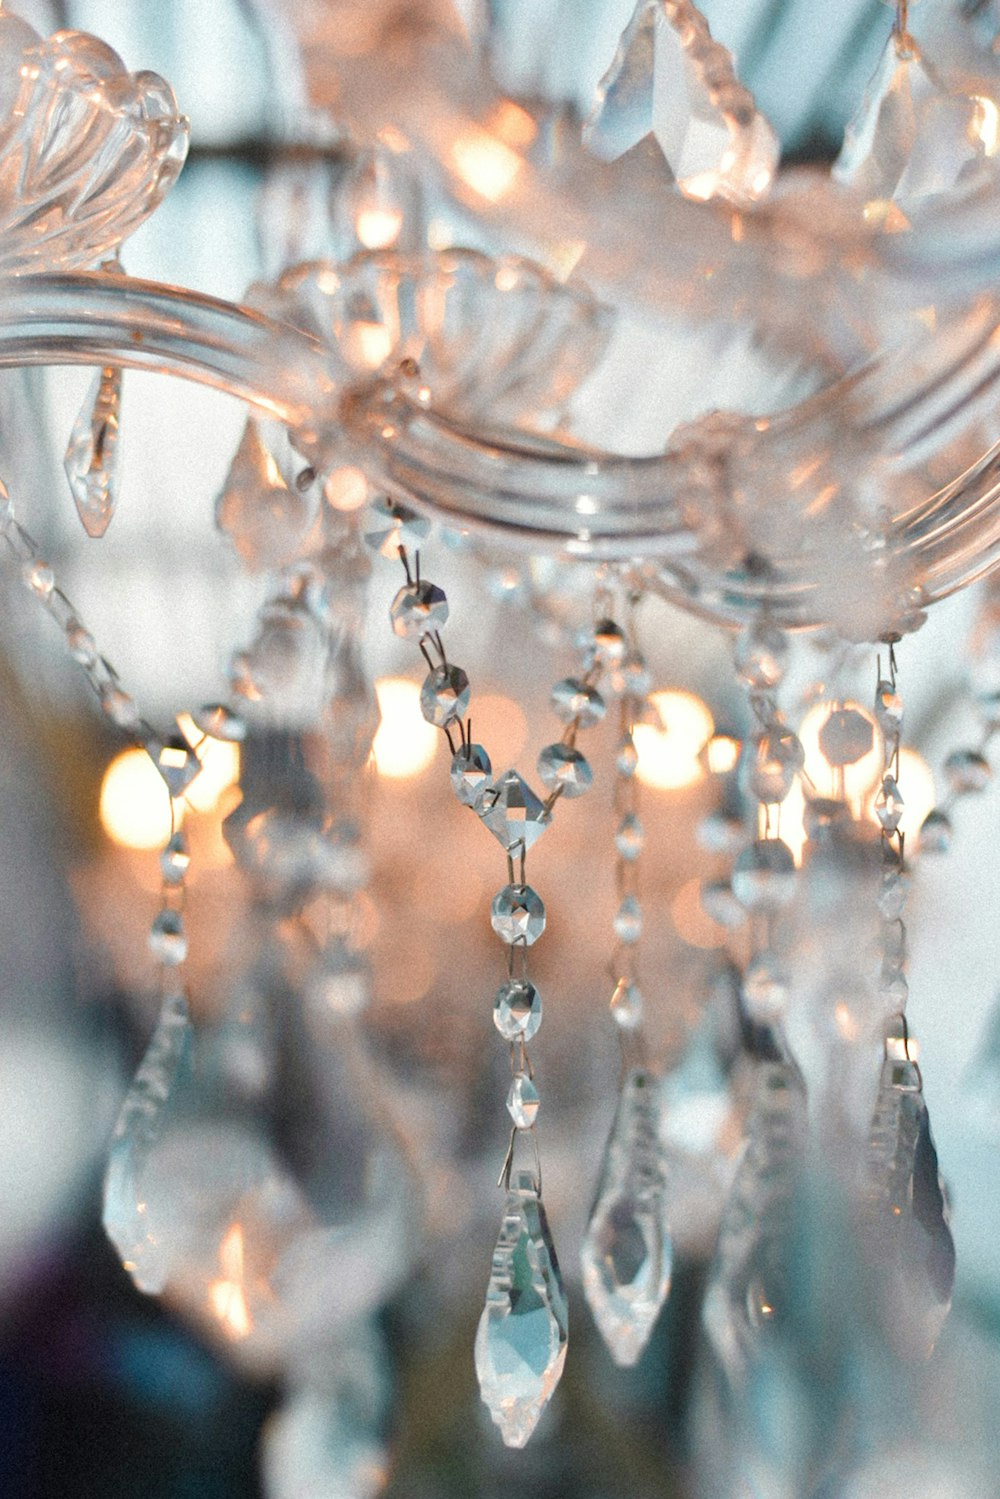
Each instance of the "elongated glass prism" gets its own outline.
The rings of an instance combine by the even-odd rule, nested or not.
[[[486,1301],[475,1339],[475,1364],[481,1395],[507,1447],[522,1448],[530,1437],[561,1376],[565,1360],[568,1335],[568,1309],[561,1273],[535,1178],[526,1171],[513,1176],[493,1257]]]
[[[616,1363],[627,1367],[639,1361],[669,1290],[672,1266],[672,1245],[666,1220],[666,1184],[659,1138],[659,1089],[646,1071],[634,1068],[626,1077],[608,1142],[600,1180],[582,1250],[583,1286],[593,1317]]]
[[[103,1226],[137,1287],[148,1294],[159,1294],[165,1288],[168,1272],[165,1250],[147,1219],[144,1176],[154,1150],[161,1136],[179,1074],[190,1065],[193,1037],[186,998],[181,991],[166,996],[153,1036],[125,1099],[116,1124],[104,1183]]]
[[[122,370],[114,366],[107,366],[96,375],[74,425],[64,460],[64,466],[80,519],[88,536],[95,539],[104,535],[113,517],[118,497],[118,444],[122,380]]]

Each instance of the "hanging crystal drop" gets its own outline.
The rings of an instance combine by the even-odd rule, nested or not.
[[[616,1024],[624,1031],[636,1030],[642,1022],[644,1007],[643,997],[639,985],[623,977],[617,983],[609,1005],[611,1015]]]
[[[281,566],[294,558],[316,518],[318,503],[314,484],[301,488],[283,469],[265,437],[262,426],[255,417],[249,417],[216,505],[216,523],[247,568],[258,571]]]
[[[482,1398],[508,1447],[522,1448],[532,1433],[561,1376],[565,1359],[568,1335],[568,1309],[561,1274],[537,1185],[530,1173],[521,1172],[512,1180],[494,1253],[486,1300],[475,1339],[475,1365]]]
[[[581,1254],[584,1291],[597,1325],[615,1361],[622,1366],[634,1365],[642,1354],[670,1288],[673,1252],[666,1217],[665,1178],[659,1142],[659,1095],[655,1083],[644,1070],[631,1070],[623,1085],[616,1116],[607,1143],[605,1158]]]
[[[143,1176],[163,1127],[164,1118],[181,1071],[190,1066],[193,1034],[185,996],[179,992],[166,997],[155,1031],[126,1097],[115,1127],[103,1193],[103,1224],[125,1267],[140,1290],[154,1295],[163,1291],[169,1271],[164,1247],[148,1217]]]
[[[104,535],[113,517],[118,498],[118,444],[122,379],[122,369],[108,365],[96,375],[74,425],[64,459],[64,466],[80,519],[88,536],[97,539]]]

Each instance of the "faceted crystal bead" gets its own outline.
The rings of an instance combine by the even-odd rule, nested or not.
[[[188,944],[182,916],[179,912],[172,909],[163,909],[156,915],[151,928],[149,942],[150,951],[157,960],[166,966],[172,967],[182,964],[187,958]]]
[[[585,757],[577,750],[561,743],[554,743],[541,750],[537,764],[539,776],[548,790],[554,791],[560,788],[564,797],[573,798],[584,795],[593,783],[593,772]]]
[[[613,922],[615,934],[621,942],[631,946],[641,939],[643,924],[642,908],[636,895],[627,895],[620,903]]]
[[[197,728],[208,737],[232,743],[239,743],[245,739],[247,730],[245,721],[225,704],[205,704],[192,714],[192,718]]]
[[[542,1004],[541,997],[534,985],[525,979],[509,981],[499,988],[495,997],[493,1015],[495,1026],[503,1038],[509,1041],[523,1040],[527,1043],[537,1032],[542,1020]]]
[[[491,907],[491,922],[493,929],[507,945],[532,946],[543,933],[546,923],[544,904],[531,886],[508,884],[494,897]]]
[[[736,639],[734,657],[737,673],[744,685],[755,691],[770,691],[779,685],[785,674],[789,653],[789,643],[786,635],[774,625],[759,619],[744,629]]]
[[[26,586],[41,599],[45,600],[51,595],[55,583],[54,572],[50,565],[40,557],[26,563],[23,569],[23,579]]]
[[[146,1053],[130,1087],[116,1123],[104,1185],[102,1218],[105,1231],[138,1288],[149,1294],[162,1293],[169,1273],[163,1248],[150,1225],[145,1209],[144,1173],[160,1134],[179,1074],[190,1064],[193,1035],[185,996],[178,992],[167,997]]]
[[[118,445],[122,375],[121,368],[107,366],[96,375],[73,428],[64,461],[64,466],[80,519],[87,534],[94,539],[102,537],[111,522],[117,502],[118,480]]]
[[[622,819],[616,831],[615,838],[616,849],[621,858],[628,862],[634,862],[641,856],[645,842],[645,832],[639,817],[634,813],[627,813]]]
[[[581,1253],[584,1292],[597,1325],[615,1361],[622,1366],[634,1365],[641,1356],[669,1290],[673,1255],[666,1217],[666,1181],[659,1140],[660,1113],[656,1083],[645,1071],[634,1070],[626,1077],[607,1145],[596,1195]]]
[[[625,979],[621,979],[616,986],[610,1002],[610,1012],[615,1022],[622,1030],[629,1031],[637,1029],[642,1022],[644,1009],[643,997],[638,985]]]
[[[758,737],[749,765],[748,790],[758,801],[769,804],[780,803],[788,796],[804,763],[804,751],[796,735],[787,730],[775,729]]]
[[[508,770],[495,781],[482,787],[474,804],[479,817],[509,854],[529,850],[549,825],[542,803],[515,770]]]
[[[450,772],[451,783],[458,800],[465,806],[474,807],[480,794],[489,783],[492,768],[488,754],[480,744],[472,744],[460,750],[453,756]]]
[[[397,593],[390,608],[390,617],[393,629],[398,637],[417,641],[427,633],[440,629],[448,620],[449,608],[446,596],[441,588],[425,580],[405,584]]]
[[[611,669],[611,684],[614,691],[620,696],[641,700],[647,697],[652,687],[652,677],[643,654],[637,651],[629,651]]]
[[[140,716],[137,706],[131,696],[111,681],[101,689],[100,700],[103,711],[116,726],[127,731],[135,731],[140,725]]]
[[[635,774],[638,764],[638,753],[631,733],[624,736],[619,743],[616,753],[616,770],[618,775],[625,779],[631,779]]]
[[[877,902],[879,911],[884,920],[891,922],[898,921],[904,909],[908,892],[909,880],[908,876],[898,868],[887,868],[882,871]]]
[[[387,497],[383,496],[373,502],[368,509],[364,539],[368,546],[389,558],[396,558],[401,547],[416,549],[426,540],[430,532],[430,522]]]
[[[898,738],[902,731],[904,715],[902,697],[888,680],[880,680],[877,686],[875,698],[875,718],[888,746]]]
[[[702,883],[700,890],[700,904],[710,919],[729,929],[735,930],[746,921],[746,912],[734,894],[730,882],[725,879]]]
[[[568,1337],[568,1310],[562,1278],[543,1207],[533,1177],[527,1172],[513,1176],[493,1257],[486,1301],[475,1339],[475,1364],[481,1395],[507,1447],[524,1447],[562,1374]]]
[[[184,882],[190,863],[190,856],[185,835],[179,831],[173,834],[160,856],[161,875],[164,883],[170,886],[178,886]]]
[[[96,663],[97,657],[96,642],[88,630],[78,621],[73,621],[66,630],[66,642],[71,656],[77,663],[87,668],[91,667]]]
[[[593,637],[594,654],[598,663],[606,667],[621,660],[626,651],[626,641],[623,631],[612,619],[604,618],[595,625]]]
[[[688,0],[664,5],[661,0],[639,0],[610,68],[599,86],[596,109],[585,131],[585,143],[594,154],[611,162],[651,135],[659,146],[673,180],[684,194],[700,201],[718,196],[737,202],[753,201],[770,188],[780,151],[774,132],[736,79],[731,55],[712,39],[704,19]]]
[[[778,958],[771,952],[765,951],[756,954],[750,961],[744,975],[741,992],[744,1008],[751,1021],[760,1025],[773,1025],[783,1018],[787,1005],[789,984],[787,972]]]
[[[950,786],[956,794],[975,794],[984,791],[993,776],[989,763],[981,753],[970,750],[953,751],[944,762],[944,771]]]
[[[201,770],[201,763],[182,737],[177,734],[164,743],[152,740],[145,748],[164,781],[171,797],[175,799],[181,797]]]
[[[938,809],[932,809],[921,825],[918,842],[919,852],[929,854],[944,854],[950,850],[953,833],[951,821],[947,814]]]
[[[781,839],[763,839],[753,843],[739,854],[734,864],[732,883],[733,893],[747,911],[762,912],[777,910],[789,904],[795,892],[795,864],[791,851]]]
[[[508,1094],[506,1104],[508,1111],[515,1126],[520,1129],[529,1129],[535,1124],[540,1106],[540,1099],[538,1091],[534,1083],[526,1073],[519,1073],[513,1078]]]
[[[606,711],[604,700],[596,689],[575,678],[567,678],[555,684],[551,694],[552,709],[564,724],[576,722],[583,728],[592,726],[602,719]]]
[[[875,810],[882,828],[888,833],[895,833],[902,818],[905,805],[894,777],[886,776],[875,799]]]
[[[832,711],[819,733],[819,747],[828,764],[834,767],[845,767],[855,764],[871,751],[874,741],[874,729],[868,718],[855,708],[842,708]]]
[[[421,689],[420,700],[423,716],[430,723],[442,728],[464,716],[467,711],[471,697],[471,690],[468,677],[462,669],[452,665],[443,665],[433,669],[427,676]]]
[[[312,486],[303,491],[284,470],[264,437],[261,422],[250,416],[216,504],[216,524],[247,568],[257,572],[281,566],[294,559],[316,518],[318,501]],[[274,439],[287,445],[287,437],[281,432]]]

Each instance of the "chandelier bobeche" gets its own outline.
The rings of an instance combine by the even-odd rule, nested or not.
[[[674,1258],[691,1240],[690,1202],[727,1191],[700,1314],[719,1439],[699,1459],[704,1494],[738,1494],[738,1474],[757,1473],[766,1494],[862,1495],[878,1474],[862,1425],[774,1451],[757,1397],[815,1353],[827,1307],[809,1274],[833,1276],[829,1249],[802,1247],[807,1218],[844,1245],[881,1359],[927,1358],[949,1310],[956,1259],[907,1009],[905,902],[913,868],[950,843],[952,802],[986,787],[1000,683],[986,681],[978,700],[983,736],[947,760],[948,798],[907,838],[902,682],[920,663],[910,639],[935,601],[988,573],[1000,549],[995,420],[1000,365],[996,285],[1000,77],[993,8],[931,19],[918,43],[904,2],[833,169],[780,172],[778,138],[689,0],[639,0],[584,118],[547,100],[508,97],[495,80],[507,8],[464,22],[444,3],[294,8],[314,115],[329,107],[343,131],[333,166],[321,151],[293,169],[285,265],[237,306],[127,276],[125,238],[155,209],[183,166],[188,128],[162,78],[128,71],[106,43],[72,31],[43,40],[7,8],[0,13],[0,363],[93,365],[97,372],[65,453],[68,482],[86,534],[100,538],[115,520],[122,370],[136,366],[199,381],[247,401],[246,427],[216,507],[216,522],[245,568],[267,578],[267,597],[224,691],[166,735],[150,725],[88,630],[4,492],[1,529],[28,588],[53,618],[112,725],[152,757],[173,809],[150,945],[160,976],[162,1012],[115,1129],[103,1200],[105,1229],[137,1287],[176,1306],[255,1372],[286,1371],[331,1337],[352,1335],[359,1369],[372,1357],[356,1328],[388,1299],[416,1263],[419,1171],[377,1102],[363,1036],[371,976],[365,949],[367,768],[379,716],[361,639],[370,588],[384,593],[388,626],[426,665],[419,709],[448,741],[450,789],[503,851],[487,916],[500,943],[496,992],[481,999],[512,1059],[500,1223],[473,1354],[482,1397],[507,1446],[527,1443],[572,1356],[567,1295],[544,1203],[534,1045],[544,1010],[532,953],[565,893],[534,888],[535,843],[558,839],[563,802],[613,787],[614,825],[590,843],[613,866],[617,905],[606,945],[608,1001],[623,1053],[619,1096],[603,1162],[577,1164],[594,1202],[580,1253],[585,1300],[616,1363],[639,1362],[670,1292]],[[721,796],[704,825],[703,909],[733,933],[733,955],[684,1053],[666,1071],[644,1019],[665,981],[644,952],[641,735],[664,727],[644,649],[644,601],[655,596],[735,631],[734,678],[750,730],[742,742],[718,735],[702,751]],[[499,764],[476,736],[476,697],[448,599],[449,577],[476,548],[561,558],[586,620],[550,698],[553,732],[533,767]],[[216,1027],[196,1030],[187,1011],[184,800],[214,740],[241,746],[242,798],[223,828],[245,881],[249,911],[232,1000]],[[871,705],[848,702],[831,665],[813,759],[799,734],[790,631],[822,630],[828,661],[868,660]],[[341,1090],[353,1138],[319,1138],[295,1171],[280,1146],[291,1075],[305,1094]],[[679,1099],[740,1121],[744,1144],[736,1166],[678,1144]],[[646,379],[665,395],[659,430],[635,451],[614,449],[612,395]],[[373,1493],[380,1414],[342,1431],[358,1493]],[[661,334],[645,371],[623,356],[645,321]],[[615,743],[607,766],[590,750],[589,731],[607,717]],[[587,873],[560,919],[587,923]],[[668,378],[686,369],[686,399]]]

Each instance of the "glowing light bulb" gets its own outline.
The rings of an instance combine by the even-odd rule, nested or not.
[[[819,736],[831,713],[840,708],[857,711],[873,726],[872,748],[854,764],[843,767],[843,788],[845,797],[853,806],[855,813],[859,814],[871,791],[881,779],[884,761],[883,738],[871,713],[854,701],[824,701],[811,708],[804,717],[798,732],[804,753],[804,769],[819,796],[839,796],[839,771],[830,765],[819,746]]]
[[[161,849],[171,835],[171,806],[163,780],[146,751],[137,747],[122,751],[108,766],[102,782],[99,803],[99,815],[102,827],[109,838],[120,846],[138,850]],[[181,818],[180,806],[175,811],[175,825]]]
[[[698,757],[714,730],[714,722],[706,705],[694,695],[683,691],[665,690],[652,694],[651,701],[662,721],[663,728],[648,724],[637,724],[632,733],[638,756],[637,777],[644,785],[663,790],[679,789],[695,784],[705,773]]]
[[[358,468],[346,466],[332,470],[325,483],[324,493],[328,503],[336,510],[343,512],[350,512],[360,508],[368,501],[369,489],[364,473]]]
[[[378,774],[390,779],[406,779],[418,775],[431,764],[437,749],[438,733],[422,716],[420,705],[420,688],[417,683],[405,678],[384,678],[375,683],[381,721],[373,743],[373,755]]]
[[[511,189],[522,167],[522,161],[518,154],[502,142],[481,129],[471,128],[457,138],[452,148],[452,162],[461,179],[479,195],[491,203],[499,202]]]

